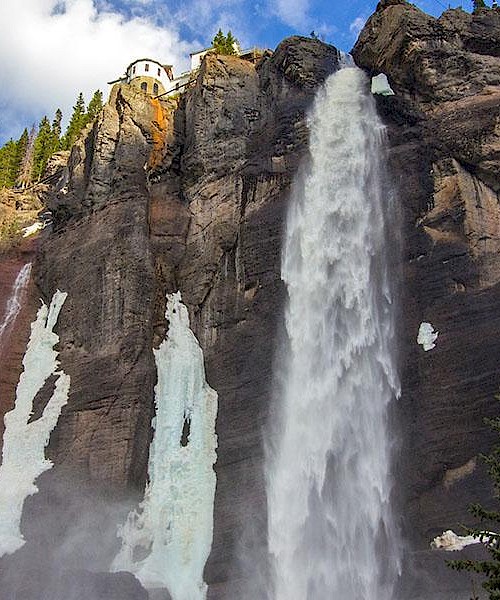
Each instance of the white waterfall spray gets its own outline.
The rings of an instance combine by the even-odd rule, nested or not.
[[[167,588],[173,600],[204,600],[208,588],[203,579],[203,570],[211,549],[213,530],[213,513],[216,482],[216,476],[213,466],[216,460],[217,438],[215,432],[217,409],[217,394],[206,382],[202,349],[190,328],[188,311],[179,293],[168,295],[166,316],[169,322],[168,334],[158,350],[154,351],[158,375],[158,381],[155,391],[156,416],[153,421],[154,437],[150,449],[148,468],[149,481],[139,511],[132,511],[118,533],[124,543],[112,566],[113,570],[130,570],[147,588]]]
[[[2,338],[7,331],[8,331],[15,321],[21,309],[23,296],[25,290],[29,282],[32,268],[32,263],[27,263],[22,267],[17,276],[12,289],[12,292],[7,304],[4,317],[0,326],[0,343],[2,342]]]
[[[388,405],[400,391],[394,355],[394,311],[386,266],[386,225],[383,211],[390,211],[390,196],[384,188],[382,159],[384,129],[378,117],[365,75],[357,68],[345,68],[330,77],[316,101],[310,120],[311,167],[301,183],[295,186],[288,217],[281,272],[290,296],[285,319],[290,346],[284,365],[279,422],[268,464],[268,543],[273,562],[273,596],[275,600],[390,600],[400,568],[397,534],[390,508],[391,480],[391,445],[388,427]]]

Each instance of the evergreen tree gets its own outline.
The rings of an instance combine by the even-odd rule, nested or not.
[[[83,95],[81,91],[73,108],[73,112],[62,143],[62,149],[68,150],[72,147],[86,123],[86,110]]]
[[[11,139],[0,149],[0,187],[12,187],[15,182],[14,167],[17,155],[17,143]]]
[[[90,101],[87,109],[86,118],[86,123],[92,122],[103,108],[103,96],[101,91],[97,90]]]
[[[485,3],[484,0],[473,0],[473,12],[475,12],[482,8],[487,8]]]
[[[16,184],[27,149],[29,138],[26,128],[19,139],[15,141],[11,139],[0,149],[0,187],[12,187]]]
[[[221,29],[219,29],[212,42],[215,51],[219,54],[229,55],[233,55],[237,54],[238,41],[229,30],[227,34],[228,35],[224,35]]]
[[[16,147],[16,151],[14,161],[12,167],[12,171],[13,185],[18,184],[19,177],[24,159],[27,152],[28,145],[29,141],[29,137],[27,129],[25,128],[21,136],[17,142]]]
[[[62,111],[59,109],[57,109],[52,123],[51,132],[51,155],[54,153],[59,151],[61,147],[61,131]]]
[[[237,53],[238,40],[232,35],[231,31],[228,31],[226,38],[226,42],[225,46],[226,50],[225,54],[232,55],[238,54]]]
[[[25,153],[21,163],[17,182],[23,187],[27,187],[31,183],[32,179],[33,162],[34,144],[37,132],[35,125],[33,125],[29,134]]]
[[[489,560],[463,560],[449,561],[449,566],[459,571],[465,570],[475,572],[485,576],[485,580],[482,585],[487,592],[490,600],[500,600],[500,534],[494,531],[500,529],[500,510],[488,510],[479,504],[474,504],[469,507],[469,512],[481,523],[482,527],[466,528],[467,534],[476,537],[484,544],[491,557]],[[494,446],[491,454],[482,457],[487,466],[489,475],[495,490],[495,496],[499,499],[500,491],[500,443]],[[485,420],[495,432],[500,433],[500,417]]]
[[[214,37],[212,41],[212,45],[217,53],[222,54],[224,54],[225,46],[226,42],[226,38],[223,33],[220,27],[217,33]]]
[[[51,156],[52,138],[52,131],[50,123],[47,117],[45,115],[40,122],[37,135],[34,143],[32,176],[34,181],[38,181],[42,176],[49,158]]]

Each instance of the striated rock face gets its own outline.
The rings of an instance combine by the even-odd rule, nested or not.
[[[53,546],[81,544],[80,522],[86,523],[83,548],[99,543],[77,568],[105,571],[117,549],[116,522],[143,493],[151,431],[156,370],[152,351],[165,336],[165,295],[179,289],[190,312],[191,325],[204,351],[208,383],[219,393],[218,448],[214,541],[205,576],[211,598],[234,598],[244,589],[246,565],[237,560],[241,546],[263,546],[266,517],[263,472],[263,429],[272,392],[272,359],[284,292],[280,277],[281,230],[288,187],[308,145],[306,113],[320,84],[338,67],[339,55],[335,49],[316,40],[295,37],[284,41],[272,56],[266,55],[257,66],[236,57],[207,55],[194,86],[177,100],[155,100],[126,85],[115,87],[102,113],[72,150],[66,169],[56,164],[49,180],[56,190],[46,198],[54,219],[51,231],[44,233],[35,271],[37,285],[47,300],[57,288],[69,294],[57,325],[61,366],[71,378],[70,398],[49,441],[48,456],[56,466],[39,479],[40,492],[26,502],[22,528],[28,543],[18,559],[30,566],[37,545],[45,544],[50,557]],[[253,577],[258,565],[248,565]],[[108,517],[95,519],[95,511]]]
[[[498,360],[500,349],[500,209],[500,11],[483,9],[475,16],[459,10],[449,10],[436,20],[403,1],[381,2],[363,30],[353,52],[356,62],[373,75],[385,72],[396,95],[377,99],[388,126],[391,165],[400,189],[404,229],[403,252],[403,300],[402,305],[403,393],[400,405],[403,443],[400,490],[404,493],[403,509],[415,549],[424,550],[434,536],[471,520],[466,510],[469,502],[480,500],[487,503],[493,495],[478,454],[490,450],[493,436],[482,419],[498,414],[499,408],[494,396],[500,388],[500,370]],[[420,322],[430,322],[439,333],[435,349],[425,353],[415,342]],[[443,557],[416,554],[438,581],[431,585],[443,591],[447,571],[437,574]],[[453,592],[470,595],[469,584],[464,585],[453,575],[451,585],[463,585]],[[418,584],[411,593],[418,594]]]

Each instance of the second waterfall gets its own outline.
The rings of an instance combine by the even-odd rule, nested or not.
[[[378,116],[365,74],[357,68],[343,68],[328,79],[318,97],[310,118],[310,167],[295,184],[288,215],[282,262],[282,272],[289,298],[286,314],[287,343],[283,360],[280,404],[268,459],[268,544],[273,563],[271,596],[276,600],[391,600],[400,570],[399,540],[391,508],[391,433],[388,422],[389,405],[400,392],[394,348],[395,311],[387,261],[390,216],[393,208],[383,172],[384,128]]]

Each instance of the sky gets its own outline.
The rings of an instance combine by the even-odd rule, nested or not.
[[[80,90],[88,102],[96,89],[101,89],[107,98],[109,90],[108,82],[122,75],[126,66],[137,58],[146,57],[174,65],[174,75],[188,69],[189,53],[209,46],[219,27],[225,32],[230,29],[244,48],[256,46],[274,49],[283,38],[293,34],[308,35],[313,31],[326,41],[345,51],[351,49],[365,21],[375,9],[378,0],[18,0],[0,0],[0,146],[11,137],[17,139],[25,127],[29,128],[45,115],[52,119],[57,108],[62,108],[66,123]],[[438,16],[448,5],[447,0],[414,0],[414,4],[426,12]],[[472,0],[450,1],[449,6],[471,10]]]

